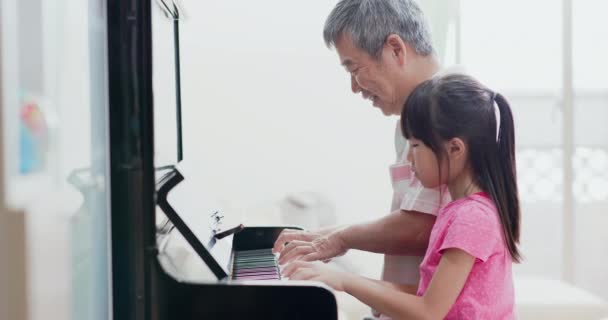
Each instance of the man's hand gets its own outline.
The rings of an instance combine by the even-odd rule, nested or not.
[[[320,260],[328,263],[331,258],[345,254],[348,249],[340,236],[340,229],[336,228],[328,232],[315,232],[296,230],[285,229],[278,237],[273,248],[273,252],[280,252],[279,264],[285,264],[294,260],[311,261]]]
[[[396,210],[391,214],[369,222],[356,224],[345,227],[336,227],[312,232],[288,229],[283,230],[275,242],[273,252],[280,252],[279,265],[296,260],[310,261],[319,260],[326,262],[334,257],[342,255],[349,249],[354,249],[386,254],[397,255],[423,256],[427,249],[429,238],[435,219],[434,215],[413,211]]]

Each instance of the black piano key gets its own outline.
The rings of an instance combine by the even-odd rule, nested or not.
[[[268,258],[262,258],[248,259],[244,259],[236,258],[238,259],[234,259],[235,263],[239,263],[256,262],[276,262],[276,259]]]
[[[233,275],[234,278],[237,278],[245,276],[273,276],[275,277],[280,276],[278,268],[274,267],[266,267],[264,268],[244,269],[236,270],[235,268]]]
[[[276,273],[254,273],[242,274],[238,274],[234,275],[234,278],[238,278],[256,276],[263,276],[274,277],[278,277],[279,275],[279,274],[275,272]]]
[[[246,268],[265,267],[276,266],[276,263],[274,262],[254,262],[250,263],[238,263],[234,264],[234,267],[239,268]]]
[[[274,268],[259,268],[255,269],[248,269],[238,270],[233,273],[237,274],[247,274],[266,273],[278,273],[278,269]]]
[[[237,271],[248,270],[266,270],[277,269],[279,268],[273,265],[266,265],[264,266],[235,266],[234,265],[233,270]]]
[[[276,280],[281,278],[276,257],[271,248],[266,248],[264,249],[235,251],[233,261],[233,279],[264,280]]]
[[[246,269],[236,270],[232,273],[235,274],[250,274],[269,273],[280,273],[278,269],[264,268],[266,269],[259,268],[255,268],[257,269]]]
[[[252,275],[248,276],[238,276],[234,279],[243,280],[276,280],[281,279],[277,276],[279,275]]]
[[[261,255],[263,254],[257,255],[237,255],[239,254],[235,255],[235,258],[242,259],[255,259],[262,258],[271,259],[275,259],[277,258],[273,255]]]
[[[247,250],[236,251],[236,254],[243,255],[255,255],[266,254],[270,254],[274,255],[271,248],[264,248],[266,249]]]

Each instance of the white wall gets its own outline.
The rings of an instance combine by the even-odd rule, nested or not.
[[[181,26],[182,70],[184,121],[184,158],[190,164],[194,163],[221,200],[237,207],[257,206],[275,201],[292,191],[320,191],[334,201],[341,221],[347,222],[367,219],[388,213],[391,194],[387,168],[394,159],[393,135],[397,119],[385,117],[367,102],[351,93],[348,74],[341,67],[335,51],[326,49],[322,37],[323,23],[336,1],[312,1],[300,2],[273,0],[269,1],[184,1],[188,16]],[[161,21],[160,10],[155,10],[155,79],[157,87],[155,94],[157,137],[157,164],[174,158],[174,138],[173,57],[170,21]],[[159,81],[166,89],[158,91]]]

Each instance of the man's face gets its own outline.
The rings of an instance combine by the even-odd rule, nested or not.
[[[337,41],[335,46],[339,56],[341,63],[350,74],[351,80],[351,88],[354,94],[361,93],[364,99],[368,99],[372,102],[373,106],[378,108],[386,115],[400,115],[405,98],[397,91],[398,85],[395,74],[399,67],[391,56],[390,49],[385,46],[379,59],[375,59],[366,52],[354,46],[350,36],[345,34]]]

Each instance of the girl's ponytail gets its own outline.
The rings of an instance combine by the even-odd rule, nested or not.
[[[498,210],[508,250],[509,250],[514,261],[519,262],[521,259],[521,255],[517,247],[520,235],[520,210],[516,176],[515,144],[514,123],[512,111],[507,101],[500,93],[494,94],[492,103],[496,105],[499,116],[495,118],[499,121],[497,130],[498,134],[497,141],[497,161],[496,165],[483,166],[489,170],[481,170],[487,172],[482,172],[481,183],[487,186],[487,191],[493,199]],[[483,177],[486,173],[488,177]]]

